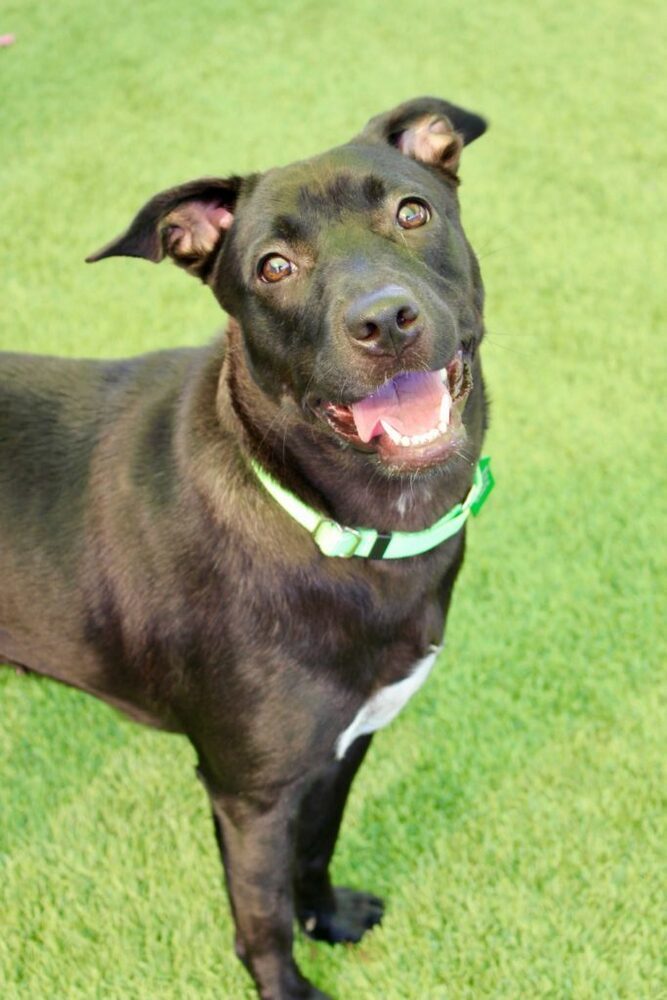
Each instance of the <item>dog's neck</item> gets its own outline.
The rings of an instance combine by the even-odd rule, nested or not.
[[[417,531],[429,526],[464,497],[470,488],[474,465],[479,455],[482,433],[482,392],[480,383],[477,400],[472,393],[468,403],[473,418],[468,450],[451,458],[446,467],[410,475],[392,475],[379,468],[374,458],[338,441],[325,430],[307,423],[297,405],[287,395],[282,404],[271,401],[255,383],[249,371],[238,325],[232,320],[228,332],[226,355],[219,382],[217,404],[219,418],[224,428],[237,436],[244,452],[249,452],[285,486],[307,503],[325,512],[343,525],[371,527],[383,532],[398,530]]]

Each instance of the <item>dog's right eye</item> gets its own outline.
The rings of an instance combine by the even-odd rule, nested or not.
[[[414,199],[407,199],[400,204],[397,214],[397,220],[400,226],[405,229],[412,229],[420,227],[426,224],[431,219],[431,213],[429,208],[425,203],[420,200]]]
[[[261,280],[270,283],[275,283],[282,280],[290,275],[296,270],[296,266],[286,258],[281,255],[276,254],[272,254],[263,258],[260,262],[258,268],[258,273]]]

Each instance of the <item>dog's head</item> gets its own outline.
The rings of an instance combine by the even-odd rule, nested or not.
[[[461,227],[457,193],[459,161],[463,147],[486,131],[481,117],[434,98],[420,98],[373,119],[351,142],[308,160],[245,178],[202,178],[158,194],[141,209],[126,233],[89,258],[90,262],[114,255],[138,256],[156,262],[167,256],[209,285],[224,309],[236,319],[243,333],[248,367],[255,382],[276,406],[296,406],[315,430],[334,438],[342,447],[365,451],[381,469],[413,472],[443,464],[461,445],[465,435],[465,405],[471,390],[473,359],[483,333],[483,290],[477,262]]]

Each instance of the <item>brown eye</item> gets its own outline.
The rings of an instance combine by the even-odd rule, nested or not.
[[[424,225],[429,221],[431,216],[429,208],[424,203],[414,200],[408,200],[401,203],[397,213],[397,220],[400,226],[405,229],[412,229],[420,227]]]
[[[285,257],[277,254],[267,255],[261,262],[258,269],[261,280],[271,283],[275,283],[282,280],[292,274],[296,269],[295,265]]]

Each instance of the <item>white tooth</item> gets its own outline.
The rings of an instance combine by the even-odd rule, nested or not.
[[[401,435],[392,425],[382,419],[380,422],[382,427],[393,443],[398,444],[402,443]]]
[[[429,441],[434,441],[439,435],[439,431],[435,428],[428,432],[427,439]]]
[[[412,440],[410,437],[404,436],[400,438],[400,444],[403,446],[409,446],[412,444]]]
[[[439,373],[440,377],[443,384],[448,384],[448,375],[447,368],[445,367],[441,369],[440,368]]]
[[[438,426],[438,430],[441,434],[445,434],[448,430],[448,425],[441,422]]]
[[[448,426],[451,406],[451,398],[448,392],[445,392],[441,401],[440,416],[440,425]]]

